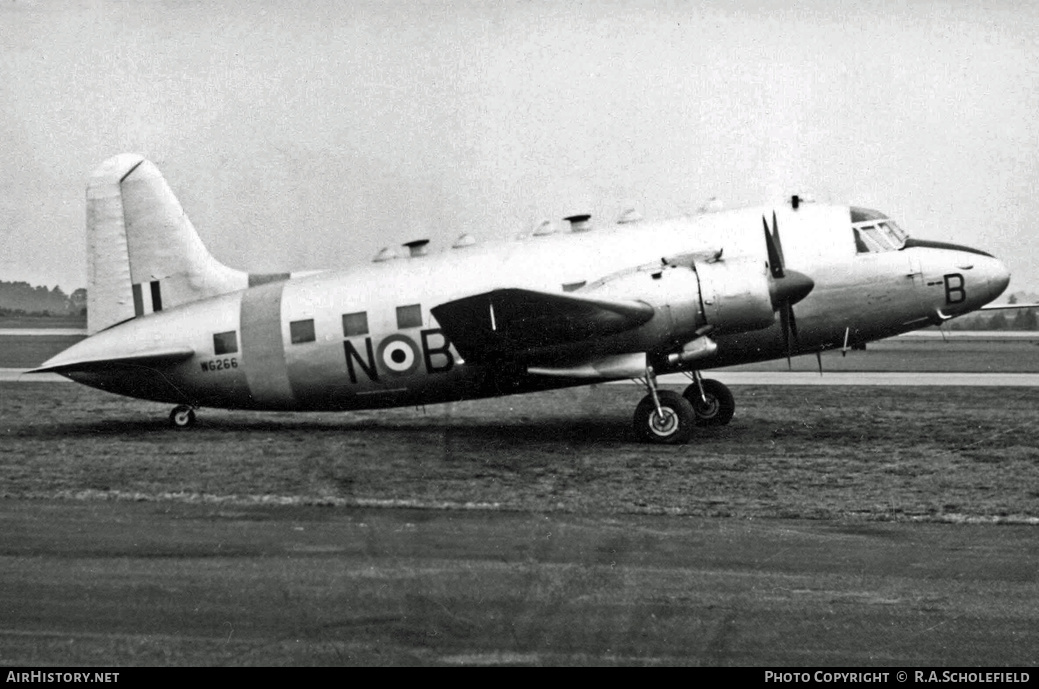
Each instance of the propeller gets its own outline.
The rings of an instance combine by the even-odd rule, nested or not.
[[[771,230],[765,216],[762,216],[763,226],[769,266],[772,279],[769,284],[771,301],[774,309],[779,312],[780,320],[788,362],[788,367],[792,367],[791,360],[793,347],[798,344],[798,337],[796,321],[792,305],[802,300],[814,287],[814,281],[806,275],[797,271],[786,269],[776,215],[773,211]]]

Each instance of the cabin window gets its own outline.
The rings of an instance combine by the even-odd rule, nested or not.
[[[290,322],[290,334],[292,344],[297,344],[311,342],[315,341],[315,328],[313,319],[302,320]]]
[[[343,332],[346,337],[365,335],[369,333],[368,321],[366,312],[356,312],[354,313],[344,314],[342,318]]]
[[[422,322],[421,305],[417,304],[397,307],[396,311],[397,315],[397,323],[398,329],[402,329],[418,327],[422,327]]]
[[[214,334],[213,338],[215,355],[233,354],[238,352],[237,337],[236,330]]]

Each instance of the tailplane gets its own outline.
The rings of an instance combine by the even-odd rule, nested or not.
[[[206,249],[191,222],[159,171],[153,164],[136,154],[123,154],[108,159],[94,171],[87,188],[88,335],[118,323],[186,303],[246,288],[249,284],[249,275],[219,263]]]

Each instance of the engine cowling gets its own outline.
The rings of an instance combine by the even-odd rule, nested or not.
[[[648,351],[679,347],[707,331],[714,333],[740,332],[770,327],[776,320],[772,283],[765,264],[760,259],[742,258],[719,260],[712,255],[679,257],[612,275],[589,287],[587,294],[620,299],[637,299],[652,305],[658,314],[634,334],[634,340],[627,340],[620,346],[642,348]]]
[[[776,317],[770,278],[766,264],[761,259],[747,258],[706,262],[696,261],[693,265],[699,284],[703,321],[713,327],[712,332],[743,332],[767,328],[775,323]]]

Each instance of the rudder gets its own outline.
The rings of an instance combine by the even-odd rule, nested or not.
[[[87,188],[88,316],[88,335],[120,322],[182,304],[246,288],[249,284],[249,274],[228,267],[216,260],[204,246],[191,222],[159,171],[153,164],[137,154],[122,154],[107,160],[93,172]]]

